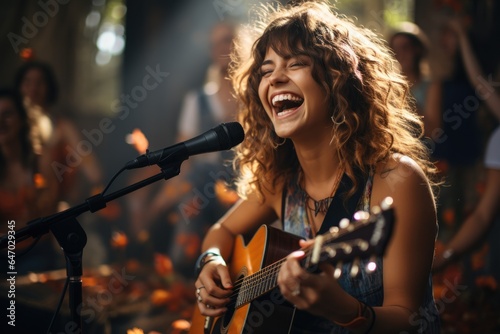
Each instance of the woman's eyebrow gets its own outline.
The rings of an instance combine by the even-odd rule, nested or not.
[[[268,65],[270,64],[274,64],[274,63],[271,59],[267,59],[263,61],[261,65],[262,66]]]
[[[283,59],[287,60],[287,61],[294,58],[310,58],[310,57],[307,53],[303,52],[303,53],[294,54],[294,55],[291,54],[283,56]],[[265,59],[261,64],[260,66],[270,65],[274,64],[274,61],[270,59]]]

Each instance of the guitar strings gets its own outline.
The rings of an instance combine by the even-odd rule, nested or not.
[[[256,286],[259,281],[260,281],[262,276],[266,277],[270,277],[269,273],[270,274],[277,274],[281,266],[287,258],[284,258],[250,275],[237,280],[233,286],[235,291],[230,297],[232,299],[243,293],[246,293]]]
[[[244,277],[235,281],[234,288],[234,293],[230,297],[234,302],[232,301],[228,304],[236,304],[236,300],[237,296],[247,293],[252,289],[255,289],[255,287],[260,281],[262,276],[270,276],[269,274],[274,276],[278,273],[281,266],[286,260],[286,258],[282,258],[276,262],[259,270],[252,274]],[[328,242],[343,234],[337,232],[335,237],[329,233],[325,234],[325,238]],[[305,254],[305,258],[309,257],[312,250],[311,246],[304,249]],[[252,300],[258,296],[251,296],[244,299]],[[277,285],[275,284],[272,288],[273,288]],[[262,291],[263,293],[267,291]]]
[[[238,295],[243,295],[243,296],[254,289],[255,290],[258,286],[262,287],[261,281],[263,277],[272,279],[271,289],[277,285],[277,275],[282,264],[286,261],[286,257],[279,260],[263,268],[248,276],[243,277],[235,281],[233,286],[234,290],[230,297],[231,300],[228,305],[236,304]],[[362,220],[351,222],[350,229],[345,228],[341,229],[334,233],[329,232],[323,235],[326,244],[338,238],[354,231],[363,226],[371,220],[367,219],[362,219]],[[243,297],[243,304],[254,299],[264,293],[270,290],[267,287],[259,292],[258,296],[249,296]],[[312,245],[302,250],[306,253],[304,259],[309,257],[312,250]]]

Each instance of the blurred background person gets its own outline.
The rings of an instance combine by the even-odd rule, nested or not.
[[[488,137],[483,161],[484,171],[484,188],[474,209],[466,218],[456,233],[450,236],[437,254],[433,267],[434,271],[439,271],[448,265],[469,254],[480,246],[484,245],[485,240],[488,244],[487,260],[485,267],[481,269],[481,274],[492,275],[496,282],[500,282],[500,246],[497,241],[500,236],[500,136],[500,129],[498,125],[491,135],[483,126],[484,135]],[[448,22],[448,26],[457,36],[458,47],[462,54],[467,77],[484,103],[486,109],[493,117],[493,123],[499,124],[500,118],[500,96],[485,75],[472,47],[462,23],[459,19],[453,19]]]
[[[439,169],[444,182],[440,189],[438,201],[438,214],[440,225],[439,240],[447,240],[459,225],[472,210],[478,199],[476,187],[481,178],[481,158],[484,146],[479,123],[480,100],[476,93],[476,88],[469,79],[457,33],[449,23],[444,21],[438,31],[438,45],[434,51],[439,61],[432,70],[435,75],[436,84],[431,85],[428,91],[424,122],[431,155]]]
[[[221,151],[191,157],[182,163],[180,175],[168,180],[153,192],[150,188],[140,189],[127,197],[127,207],[130,212],[130,222],[131,234],[136,240],[137,247],[135,253],[139,254],[152,245],[148,252],[154,251],[166,254],[171,258],[175,271],[187,278],[192,278],[194,265],[200,250],[201,241],[208,228],[223,215],[237,199],[237,195],[229,186],[232,180],[232,167],[229,163],[232,151]],[[228,70],[230,63],[230,54],[235,34],[235,25],[228,22],[219,22],[212,27],[209,36],[211,62],[206,71],[203,86],[186,93],[179,116],[176,141],[181,142],[195,137],[221,123],[235,120],[236,102],[233,96],[233,90],[228,77]],[[135,172],[132,181],[136,182],[151,174],[156,168],[144,169]],[[144,253],[145,259],[153,257]]]
[[[34,136],[41,144],[41,148],[57,184],[56,196],[58,205],[56,210],[59,212],[81,203],[90,196],[99,193],[102,189],[102,174],[101,167],[93,151],[90,141],[84,140],[82,133],[75,125],[68,112],[63,113],[57,103],[59,92],[59,86],[51,66],[47,63],[39,61],[29,60],[22,65],[18,70],[15,77],[15,87],[22,96],[30,118],[34,127]],[[87,234],[87,243],[86,248],[91,256],[84,257],[86,267],[94,267],[107,261],[108,257],[107,242],[108,228],[101,224],[98,215],[82,215],[79,219],[84,223]]]
[[[56,105],[59,91],[57,82],[51,67],[46,63],[35,61],[28,61],[19,68],[15,80],[15,86],[23,97],[30,116],[34,123],[35,128],[47,154],[51,156],[52,160],[51,165],[60,185],[59,192],[61,203],[60,210],[64,209],[71,205],[83,200],[83,196],[89,195],[100,190],[102,179],[102,172],[95,155],[91,152],[83,152],[79,146],[83,138],[81,134],[67,114],[60,112]],[[78,183],[79,172],[82,174]]]
[[[23,228],[29,221],[38,217],[55,213],[57,208],[57,182],[51,171],[47,160],[41,153],[34,143],[31,124],[21,98],[14,90],[0,89],[0,203],[1,235],[7,234],[7,221],[15,221],[15,230]],[[16,243],[16,250],[19,256],[15,258],[17,273],[21,275],[31,271],[43,271],[61,267],[61,257],[56,255],[53,238],[42,238],[29,255],[21,256],[21,251],[26,250],[30,244],[28,240]]]
[[[231,83],[228,79],[228,70],[230,63],[230,59],[229,55],[231,51],[235,34],[235,26],[230,23],[218,23],[212,29],[209,37],[210,47],[211,63],[207,69],[204,85],[198,89],[190,92],[186,94],[180,116],[178,128],[178,136],[177,141],[183,141],[191,138],[221,123],[235,120],[236,102],[233,96],[233,89]]]
[[[483,244],[480,242],[487,240],[490,245],[490,254],[485,270],[494,277],[497,283],[500,282],[500,249],[498,245],[498,238],[500,235],[500,174],[500,126],[495,130],[488,143],[484,163],[486,169],[485,188],[475,209],[467,218],[461,226],[457,233],[443,247],[441,252],[437,253],[433,266],[434,271],[439,271],[445,267],[471,251],[476,247]]]
[[[394,52],[395,57],[401,67],[402,72],[410,83],[410,89],[412,94],[415,99],[417,110],[419,114],[425,117],[425,110],[428,90],[432,82],[429,73],[429,66],[427,61],[427,57],[429,52],[429,42],[427,37],[423,31],[415,24],[411,22],[401,22],[396,28],[389,38],[389,42],[390,46]]]

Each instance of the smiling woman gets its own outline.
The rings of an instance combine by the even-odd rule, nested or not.
[[[208,233],[203,244],[204,253],[200,256],[196,286],[199,314],[217,318],[206,323],[213,333],[228,331],[240,332],[249,327],[255,332],[331,333],[399,333],[403,331],[439,332],[438,315],[433,298],[430,272],[437,229],[434,198],[432,190],[434,169],[419,138],[422,134],[422,124],[410,101],[408,84],[401,76],[386,44],[373,33],[336,14],[328,4],[316,1],[276,8],[266,6],[259,12],[257,21],[242,33],[235,49],[231,76],[240,105],[239,118],[246,132],[245,140],[236,149],[235,163],[241,200]],[[320,249],[326,235],[350,228],[338,223],[343,218],[352,219],[358,210],[376,213],[378,204],[386,202],[390,198],[398,220],[384,255],[368,259],[370,252],[358,239],[354,244],[362,259],[337,262],[336,247],[350,254],[352,247],[340,242],[326,252],[333,264],[321,261],[315,270],[304,270],[304,256],[312,249]],[[270,224],[280,220],[284,231],[296,235],[288,248],[288,237],[280,234],[276,251],[273,247],[274,238],[266,238],[262,261],[244,260],[238,235],[247,235],[263,224]],[[263,283],[265,293],[249,299],[246,284],[254,279],[255,267],[264,264],[272,250],[285,257],[274,266],[277,280]],[[248,246],[250,258],[261,255],[252,248],[262,236],[260,228]],[[282,310],[287,305],[293,305],[291,314]],[[287,325],[283,325],[282,315],[287,313]],[[341,242],[350,242],[352,237],[344,236]],[[192,332],[200,330],[194,322]],[[423,308],[428,314],[418,315]]]

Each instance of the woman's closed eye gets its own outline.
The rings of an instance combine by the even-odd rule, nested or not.
[[[273,71],[273,69],[269,68],[261,68],[260,73],[261,77],[268,77]]]
[[[298,62],[294,62],[289,66],[292,67],[301,67],[306,66],[309,64],[305,64],[307,63],[300,61],[296,61]]]
[[[310,65],[311,64],[311,60],[309,57],[305,56],[300,56],[296,57],[292,57],[289,61],[289,67],[305,67]]]

